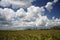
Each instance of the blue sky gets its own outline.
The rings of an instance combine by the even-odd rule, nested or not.
[[[51,12],[50,12],[46,10],[44,14],[48,16],[50,19],[54,16],[56,17],[54,18],[60,18],[60,0],[55,4],[54,5],[54,6]],[[54,0],[37,0],[31,3],[33,4],[33,5],[41,7],[42,6],[46,5],[47,2],[50,2]],[[10,8],[14,10],[15,11],[16,11],[20,8],[17,8],[13,9],[12,6],[11,4],[9,7],[6,8]],[[4,8],[6,7],[0,6],[0,8]],[[26,8],[25,7],[25,9],[26,9]]]
[[[55,26],[60,26],[60,0],[0,0],[0,30],[17,30],[17,28],[20,28],[20,30],[23,30],[25,27],[25,29],[32,28],[30,27],[35,28],[36,27],[41,29],[42,28],[49,28]],[[22,29],[21,28],[22,27]],[[23,28],[23,27],[24,27],[24,28]]]
[[[46,15],[50,18],[52,18],[52,16],[55,16],[55,18],[60,18],[60,0],[55,4],[54,5],[54,6],[51,12],[50,12],[46,10],[45,15]],[[37,6],[41,6],[39,7],[46,5],[47,2],[50,2],[54,0],[37,0],[33,2],[33,5]]]

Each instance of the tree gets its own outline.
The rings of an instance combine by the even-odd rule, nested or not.
[[[53,26],[55,27],[51,27],[51,29],[56,29],[60,30],[60,26]]]

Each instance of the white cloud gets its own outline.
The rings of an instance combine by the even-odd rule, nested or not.
[[[49,28],[56,25],[59,26],[60,24],[60,19],[54,19],[54,16],[53,19],[49,20],[51,19],[48,19],[48,17],[44,15],[43,14],[45,9],[43,8],[45,7],[38,7],[32,6],[28,8],[27,7],[28,11],[27,12],[23,10],[25,9],[21,8],[18,10],[16,11],[18,12],[14,12],[12,9],[4,8],[6,9],[2,9],[0,8],[1,11],[0,14],[4,19],[5,17],[5,21],[7,22],[4,22],[9,24],[4,24],[0,26],[8,26],[7,30],[9,27],[10,29],[10,25],[12,29],[13,28],[12,30],[14,30],[14,26],[16,28],[20,27],[24,27],[21,29],[25,29],[23,28],[27,29],[31,27],[35,27],[39,28],[37,27],[45,28]],[[2,24],[1,22],[0,24]],[[43,16],[42,17],[42,15],[43,15]],[[2,27],[2,29],[3,29],[3,28]]]
[[[54,4],[52,2],[48,2],[46,6],[45,7],[48,11],[52,11],[50,10],[54,7],[52,5]]]
[[[58,0],[54,0],[53,3],[59,2],[58,1]]]
[[[58,0],[54,0],[53,2],[48,2],[45,6],[45,7],[48,11],[52,11],[50,10],[53,9],[53,3],[54,5],[57,1],[58,3]]]
[[[0,5],[4,7],[8,7],[8,6],[12,5],[12,9],[13,8],[24,7],[22,8],[28,7],[32,5],[31,2],[36,1],[34,0],[1,0],[0,3]]]
[[[1,31],[3,29],[7,30],[6,29],[10,30],[8,29],[13,30],[15,30],[13,29],[17,30],[21,29],[19,30],[30,29],[28,28],[32,29],[36,27],[39,29],[40,26],[40,30],[42,28],[49,28],[56,25],[59,26],[60,26],[60,19],[55,19],[53,16],[51,20],[45,15],[43,15],[45,11],[44,7],[42,7],[44,6],[40,7],[31,6],[27,8],[27,12],[22,8],[21,8],[15,12],[14,10],[7,8],[3,8],[5,9],[0,8],[0,18],[1,20],[1,18],[4,19],[4,22],[3,22],[0,20],[1,22],[0,21],[0,26],[3,26],[1,27],[0,27]],[[53,8],[49,9],[51,5],[52,6],[53,3],[52,2],[48,2],[46,6],[47,9],[50,10]],[[22,0],[20,0],[20,1],[21,1]],[[26,0],[24,0],[24,1],[25,1]],[[32,2],[32,1],[31,0],[31,2]],[[49,8],[48,9],[48,7],[49,7]],[[5,24],[4,25],[4,23],[5,23]],[[4,28],[4,26],[5,26],[5,27]]]
[[[60,26],[60,19],[59,19],[55,18],[57,19],[52,20],[54,19],[48,21],[46,24],[47,27],[59,26]]]
[[[0,10],[0,15],[7,20],[12,20],[12,19],[14,15],[14,11],[13,10],[8,8],[3,8],[5,9],[0,9],[1,11]]]

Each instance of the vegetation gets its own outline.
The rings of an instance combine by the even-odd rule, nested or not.
[[[12,31],[1,31],[0,29],[0,40],[60,40],[60,30],[24,30]]]
[[[51,29],[56,29],[60,30],[60,26],[53,26],[55,27],[51,27]]]

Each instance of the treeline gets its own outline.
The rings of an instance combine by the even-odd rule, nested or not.
[[[32,28],[26,29],[27,30],[60,30],[60,26],[54,26],[50,28],[43,29],[39,28],[41,29],[35,28],[30,29]]]
[[[51,29],[55,29],[60,30],[60,26],[53,26],[55,27],[51,27]]]

